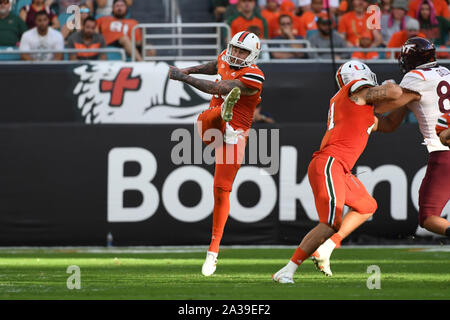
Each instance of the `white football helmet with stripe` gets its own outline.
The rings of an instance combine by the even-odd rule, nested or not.
[[[353,80],[364,79],[371,83],[375,86],[377,85],[377,80],[376,75],[372,72],[368,66],[360,61],[356,60],[350,60],[339,67],[339,68],[336,74],[336,80],[338,85],[340,89],[346,85]]]
[[[247,67],[255,63],[259,55],[261,50],[260,38],[253,33],[246,31],[242,31],[235,34],[229,42],[227,48],[226,52],[225,57],[226,62],[231,66],[238,67]],[[232,55],[232,46],[247,50],[251,53],[244,59],[241,59]]]

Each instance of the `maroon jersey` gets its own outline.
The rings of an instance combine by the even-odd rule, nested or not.
[[[35,27],[35,19],[36,13],[42,11],[42,8],[41,10],[37,10],[34,6],[35,5],[28,5],[23,7],[27,13],[26,19],[26,23],[29,29],[31,29]],[[51,25],[51,22],[54,18],[56,15],[49,7],[45,7],[44,9],[47,13],[49,17],[50,23]]]

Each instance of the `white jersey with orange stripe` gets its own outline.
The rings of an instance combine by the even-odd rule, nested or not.
[[[450,71],[446,68],[442,66],[438,66],[430,68],[420,68],[412,70],[405,75],[400,84],[401,87],[418,93],[422,96],[419,101],[411,102],[408,106],[411,111],[415,114],[422,134],[424,138],[424,144],[427,146],[428,152],[450,150],[450,148],[442,144],[436,132],[436,124],[440,115],[450,111]]]

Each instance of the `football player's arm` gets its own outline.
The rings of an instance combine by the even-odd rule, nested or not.
[[[212,61],[204,64],[186,68],[180,70],[188,75],[191,74],[200,74],[213,75],[217,74],[218,69],[217,66],[217,61]]]
[[[376,114],[375,117],[375,125],[372,131],[377,131],[381,132],[388,133],[395,131],[400,125],[406,116],[409,110],[406,106],[404,106],[393,111],[386,115]]]
[[[395,109],[400,108],[407,105],[409,103],[413,101],[417,101],[420,100],[421,96],[419,93],[403,88],[401,88],[402,92],[401,96],[396,99],[388,101],[379,101],[379,102],[375,104],[375,108],[374,109],[375,113],[385,113]]]
[[[217,95],[226,95],[235,87],[239,87],[241,90],[241,95],[251,95],[255,94],[259,90],[249,88],[243,84],[240,80],[232,80],[212,81],[203,79],[199,79],[188,75],[184,72],[176,67],[170,66],[169,74],[169,78],[175,80],[181,81],[194,87],[206,93]]]
[[[439,137],[441,141],[442,144],[450,147],[450,128],[445,130],[444,129],[441,133],[440,131]]]
[[[357,104],[362,105],[368,104],[372,105],[376,105],[384,101],[391,101],[397,99],[401,96],[402,92],[401,87],[395,84],[391,83],[387,83],[379,86],[367,87],[362,87],[352,94],[350,98],[353,101]],[[381,112],[375,111],[377,113],[383,113]]]

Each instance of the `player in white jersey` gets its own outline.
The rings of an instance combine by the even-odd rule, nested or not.
[[[419,225],[432,232],[450,237],[450,222],[440,216],[444,207],[450,199],[450,148],[442,143],[436,132],[436,126],[439,116],[450,111],[450,70],[437,64],[434,45],[426,39],[416,37],[407,40],[403,46],[399,61],[400,66],[404,75],[400,85],[405,91],[401,98],[392,105],[380,105],[378,112],[384,112],[406,105],[415,114],[429,154],[427,170],[419,191]]]
[[[392,102],[375,105],[375,112],[380,114],[396,110],[398,116],[394,127],[406,116],[408,108],[415,114],[429,154],[427,170],[419,191],[419,225],[432,232],[450,237],[450,222],[441,217],[442,210],[450,199],[450,148],[442,143],[436,131],[436,125],[440,116],[450,111],[450,70],[437,64],[434,45],[425,38],[415,37],[406,41],[402,48],[399,63],[404,76],[400,84],[404,93],[400,98]],[[329,259],[334,248],[339,247],[341,239],[338,244],[329,239],[317,249],[312,258],[317,268],[326,275],[331,276]],[[390,129],[385,130],[379,127],[378,131],[390,133]],[[406,112],[397,112],[402,110]]]

